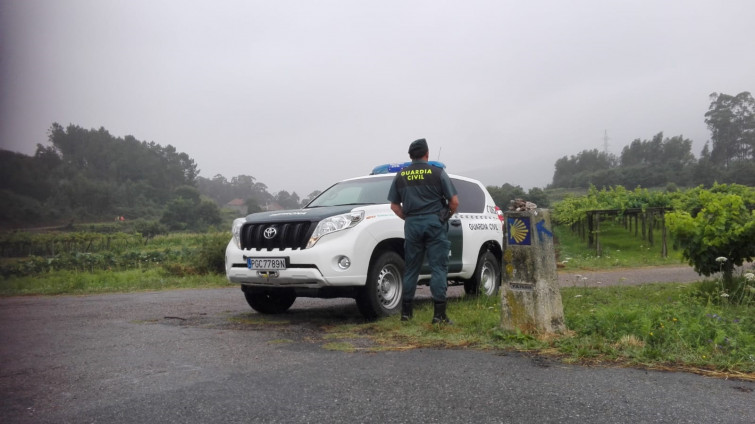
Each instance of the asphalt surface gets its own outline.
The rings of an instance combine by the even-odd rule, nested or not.
[[[353,300],[298,299],[285,318],[265,322],[247,306],[238,288],[82,296],[0,298],[0,423],[15,423],[391,423],[755,423],[755,383],[706,377],[682,372],[671,373],[632,369],[574,366],[514,352],[428,349],[382,352],[360,351],[349,353],[326,349],[323,326],[330,322],[362,322]]]

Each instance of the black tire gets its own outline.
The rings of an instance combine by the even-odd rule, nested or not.
[[[391,316],[397,314],[400,310],[403,289],[404,259],[398,254],[391,251],[380,253],[369,268],[366,284],[359,292],[356,298],[357,306],[364,317],[368,319]]]
[[[500,287],[501,279],[501,272],[500,263],[494,254],[489,251],[485,251],[479,256],[475,272],[472,278],[464,283],[465,293],[468,295],[479,295],[492,296],[497,294]]]
[[[256,311],[263,314],[279,314],[287,311],[296,300],[296,295],[292,290],[284,289],[277,290],[257,291],[241,288],[250,307]]]

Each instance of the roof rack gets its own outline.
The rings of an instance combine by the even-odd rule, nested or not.
[[[371,175],[394,173],[398,172],[404,168],[412,164],[410,160],[409,162],[399,163],[392,163],[380,165],[375,167],[370,174]],[[428,164],[439,167],[445,169],[446,167],[444,163],[437,161],[428,161]]]

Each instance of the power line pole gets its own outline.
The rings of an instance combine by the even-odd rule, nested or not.
[[[607,134],[607,130],[604,130],[603,145],[604,152],[607,156],[608,152],[608,142],[609,138]]]

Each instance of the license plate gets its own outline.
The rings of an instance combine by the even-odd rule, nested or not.
[[[249,269],[260,270],[286,270],[286,258],[247,258],[247,265]]]

